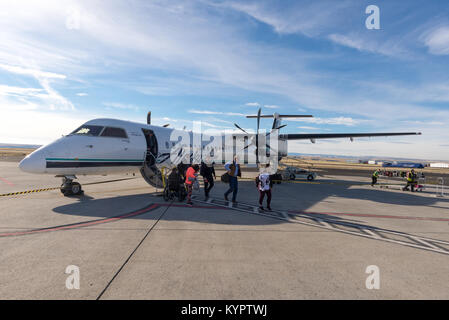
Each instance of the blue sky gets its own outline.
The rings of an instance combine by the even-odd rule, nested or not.
[[[87,120],[98,117],[120,118],[144,122],[147,111],[151,109],[155,125],[168,123],[175,128],[192,127],[191,120],[201,120],[207,128],[218,130],[232,129],[235,121],[248,130],[256,124],[240,115],[255,113],[260,105],[265,113],[298,113],[313,114],[316,118],[287,121],[283,132],[345,132],[422,131],[423,136],[348,140],[317,141],[316,145],[306,141],[289,143],[289,152],[407,157],[449,160],[449,5],[443,1],[211,1],[1,1],[0,9],[0,142],[15,143],[47,143],[70,131]],[[377,5],[380,9],[380,30],[368,30],[365,26],[367,5]],[[262,123],[268,128],[272,124],[267,120]]]

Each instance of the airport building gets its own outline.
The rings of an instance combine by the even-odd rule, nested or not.
[[[432,168],[449,168],[449,163],[431,163],[428,165]]]

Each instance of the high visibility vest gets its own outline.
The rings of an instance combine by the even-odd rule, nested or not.
[[[413,175],[410,171],[407,175],[407,181],[412,182],[413,180]]]
[[[380,173],[376,170],[373,174],[373,177],[377,178],[379,174]]]

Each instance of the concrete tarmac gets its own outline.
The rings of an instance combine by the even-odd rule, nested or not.
[[[334,299],[449,299],[449,255],[340,232],[239,211],[197,201],[192,208],[178,202],[165,202],[155,189],[147,184],[140,176],[113,175],[78,177],[86,194],[78,197],[64,197],[58,189],[0,197],[0,299]],[[293,214],[304,213],[333,222],[345,222],[386,229],[449,242],[449,197],[437,198],[432,192],[414,193],[369,186],[371,179],[351,176],[324,176],[313,182],[282,183],[274,186],[272,208]],[[51,176],[23,174],[14,162],[0,162],[0,194],[55,187],[60,186],[60,180]],[[251,179],[239,182],[238,201],[257,205],[258,193]],[[65,271],[70,264],[79,267],[80,289],[67,289]],[[367,269],[370,265],[378,266],[380,273],[380,289],[366,289]],[[220,200],[227,186],[218,181],[211,195]],[[87,184],[112,180],[118,181],[95,184]]]

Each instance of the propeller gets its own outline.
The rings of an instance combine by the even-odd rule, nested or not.
[[[263,117],[268,117],[266,116],[262,116],[261,113],[261,109],[260,107],[257,113],[257,116],[249,116],[247,117],[257,118],[257,122],[255,138],[251,139],[251,142],[246,145],[243,149],[243,150],[248,148],[252,145],[255,144],[256,150],[256,163],[258,166],[259,162],[259,139],[260,119]],[[286,123],[285,125],[281,125],[277,127],[276,126],[278,123],[279,114],[275,114],[272,116],[276,119],[273,122],[272,130],[268,133],[267,133],[265,137],[267,137],[272,133],[274,129],[280,129],[286,126]],[[250,134],[238,125],[239,124],[234,123],[234,126],[243,132],[248,135]],[[267,143],[265,145],[267,149],[273,150],[274,152],[278,152]]]
[[[258,159],[259,153],[259,130],[260,124],[261,108],[259,108],[257,115],[257,122],[256,139],[256,164],[260,163],[259,162],[259,157]]]
[[[247,134],[249,134],[247,132],[238,125],[235,123],[234,122],[234,126],[235,126],[242,131]]]

